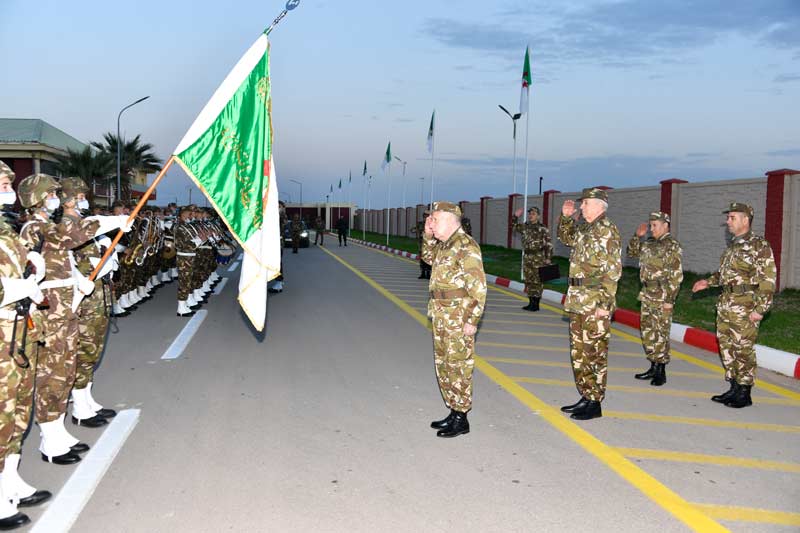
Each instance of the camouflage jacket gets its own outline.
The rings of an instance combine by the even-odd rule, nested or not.
[[[298,238],[303,230],[302,222],[298,221],[290,221],[290,232],[293,239]]]
[[[579,224],[571,217],[561,216],[558,229],[558,239],[567,246],[571,247],[569,277],[581,279],[583,284],[569,287],[564,305],[566,312],[587,313],[599,308],[614,312],[616,303],[615,299],[617,288],[617,283],[621,276],[622,271],[620,234],[615,224],[604,214],[591,223],[586,222]]]
[[[324,221],[321,217],[317,217],[315,221],[315,229],[318,231],[324,231],[325,229],[325,225]]]
[[[682,263],[682,249],[680,243],[667,233],[658,239],[651,237],[643,241],[635,234],[628,243],[627,256],[631,258],[639,258],[640,278],[642,284],[642,288],[638,296],[639,301],[653,301],[674,304],[683,278]]]
[[[420,251],[422,250],[423,242],[424,241],[425,225],[424,221],[420,221],[422,222],[417,222],[415,226],[411,227],[409,231],[411,234],[416,235]]]
[[[27,262],[27,250],[20,239],[11,226],[7,224],[4,220],[0,220],[0,277],[19,279],[23,277]],[[14,320],[0,317],[0,353],[8,356],[8,348],[12,335]],[[31,305],[29,314],[35,326],[28,331],[28,342],[39,340],[43,329],[43,318],[42,313],[38,311],[36,305]],[[21,333],[23,325],[18,323],[18,328],[16,342],[21,342]],[[3,311],[15,311],[15,305],[11,304],[3,307]],[[4,292],[0,283],[0,302],[4,297]]]
[[[197,244],[192,241],[195,232],[191,222],[185,222],[178,220],[175,225],[175,245],[177,253],[196,253],[197,248]]]
[[[480,248],[473,238],[465,233],[462,228],[458,228],[446,242],[439,242],[432,236],[424,235],[422,259],[432,265],[429,286],[429,291],[450,291],[462,289],[466,292],[466,296],[452,299],[458,303],[460,318],[463,318],[463,322],[477,326],[485,306],[487,287]],[[433,310],[432,299],[429,303],[429,316]]]
[[[723,293],[721,298],[731,298],[734,303],[741,304],[753,303],[755,312],[764,315],[772,305],[773,296],[776,289],[777,272],[772,250],[769,243],[764,238],[749,232],[744,235],[734,238],[722,256],[720,269],[708,279],[710,286],[723,286]],[[736,292],[735,286],[746,287],[751,285],[752,289],[741,292]],[[728,292],[729,288],[734,291]]]
[[[519,217],[514,217],[513,231],[521,234],[522,240],[522,245],[525,256],[537,266],[541,266],[550,264],[553,251],[553,248],[549,231],[547,227],[540,223],[521,222]]]
[[[462,227],[465,233],[468,235],[472,236],[472,231],[471,222],[468,220],[462,220]]]
[[[44,238],[44,245],[41,253],[45,260],[47,274],[45,280],[60,280],[72,277],[72,268],[69,251],[77,248],[94,237],[99,225],[97,221],[77,220],[65,215],[58,224],[42,220],[37,214],[32,220],[23,226],[20,237],[25,246],[31,250],[35,248],[39,242],[40,236]]]

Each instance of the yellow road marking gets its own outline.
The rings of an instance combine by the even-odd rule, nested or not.
[[[564,338],[564,333],[547,333],[527,332],[523,332],[503,330],[498,330],[481,328],[479,333],[488,334],[498,334],[514,336],[539,337],[545,337]]]
[[[483,318],[482,323],[514,324],[518,324],[535,326],[546,327],[551,327],[564,328],[563,324],[554,323],[550,322],[534,321],[517,321],[513,320],[491,319],[487,319]]]
[[[496,311],[492,310],[491,313],[493,315],[506,315],[521,316],[530,317],[532,316],[530,312],[525,312],[519,311],[515,312],[503,311]],[[568,325],[568,321],[564,320],[561,316],[554,316],[545,312],[537,316],[538,319],[547,318],[557,320],[561,322],[566,326]]]
[[[693,508],[710,516],[722,520],[737,521],[795,526],[800,526],[800,513],[786,512],[743,507],[725,506],[706,504],[690,504]]]
[[[479,345],[494,347],[510,348],[531,351],[554,351],[569,354],[569,347],[543,346],[518,344],[484,341],[478,338],[476,342]],[[643,358],[642,354],[638,352],[612,351],[609,351],[609,355],[620,356],[632,358]]]
[[[612,411],[603,411],[604,417],[620,419],[692,425],[697,425],[707,427],[730,428],[743,429],[759,431],[770,431],[782,433],[800,433],[800,426],[795,426],[765,423],[757,423],[730,421],[700,418],[658,415],[654,415],[643,413]]]
[[[571,363],[512,358],[489,356],[483,355],[484,359],[492,362],[536,366],[543,366],[565,368],[572,368]],[[709,373],[670,371],[669,375],[688,377],[700,379],[704,379],[719,380],[716,375]],[[627,367],[609,366],[609,372],[616,373],[629,373],[633,374],[641,372],[643,368],[635,367]]]
[[[754,459],[738,457],[659,450],[635,448],[615,447],[615,450],[629,458],[647,459],[663,461],[706,464],[777,471],[793,473],[800,473],[800,464],[796,463]]]
[[[622,392],[644,394],[652,394],[658,396],[664,396],[690,398],[709,398],[710,393],[706,392],[678,390],[674,389],[666,389],[655,387],[645,387],[622,385],[612,385],[607,385],[607,389]],[[529,377],[511,377],[514,381],[527,383],[575,388],[574,381]],[[800,403],[790,400],[782,398],[764,397],[758,397],[754,396],[753,400],[760,403],[777,405],[800,406]]]
[[[597,458],[652,500],[695,531],[704,533],[727,532],[727,529],[695,508],[688,502],[609,446],[577,425],[501,372],[477,354],[475,360],[476,367],[531,410],[538,413],[546,421]],[[430,329],[428,319],[332,252],[322,249],[411,316],[427,329]]]

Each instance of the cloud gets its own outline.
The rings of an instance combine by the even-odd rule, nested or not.
[[[778,74],[773,80],[774,83],[784,83],[791,82],[800,81],[800,74]]]
[[[800,156],[800,148],[796,149],[787,149],[771,151],[765,153],[765,155],[772,157],[787,157]]]

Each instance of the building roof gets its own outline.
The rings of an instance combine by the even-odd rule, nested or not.
[[[0,118],[0,144],[39,144],[48,146],[65,152],[68,148],[78,151],[84,150],[87,145],[44,121],[39,119]]]

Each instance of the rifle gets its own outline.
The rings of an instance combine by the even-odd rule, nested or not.
[[[29,329],[35,327],[29,313],[32,302],[30,298],[24,298],[16,303],[15,309],[16,313],[13,326],[9,354],[21,368],[27,368],[31,365],[26,353],[27,336]],[[24,323],[22,335],[22,341],[20,347],[15,350],[17,326],[19,318],[24,318]],[[23,274],[23,278],[27,278],[35,273],[35,266],[28,260],[25,270]],[[43,236],[40,231],[38,234],[39,241],[33,250],[41,254],[45,241]],[[46,298],[37,306],[39,310],[49,309],[49,303]]]

